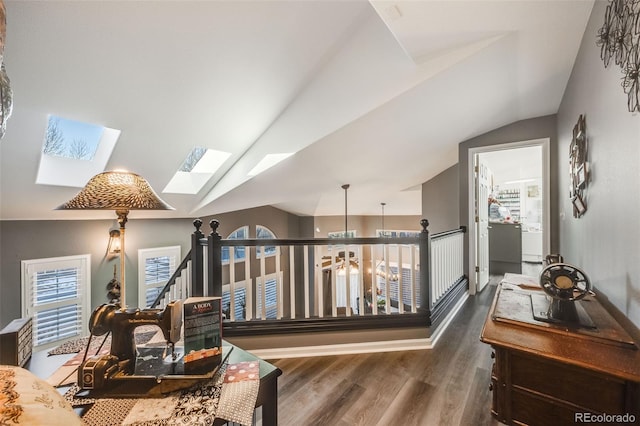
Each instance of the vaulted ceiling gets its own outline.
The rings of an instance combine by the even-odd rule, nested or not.
[[[345,211],[342,184],[349,183],[349,214],[378,214],[380,202],[386,202],[386,214],[421,214],[421,184],[456,163],[459,142],[518,120],[557,113],[594,2],[553,0],[391,1],[23,1],[7,0],[7,36],[4,60],[14,93],[14,109],[0,147],[0,219],[28,219],[113,218],[111,212],[53,211],[55,207],[73,197],[80,188],[35,184],[48,114],[122,130],[106,169],[127,169],[145,177],[162,198],[177,209],[171,212],[134,212],[131,217],[197,217],[269,204],[300,215],[340,215]],[[195,145],[232,154],[197,194],[170,194],[161,192]],[[247,174],[266,154],[293,153],[290,157],[253,178]]]

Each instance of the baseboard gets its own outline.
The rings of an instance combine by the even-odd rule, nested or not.
[[[433,349],[441,336],[462,307],[470,294],[466,291],[450,312],[432,334],[427,338],[351,343],[309,346],[277,348],[257,349],[248,349],[247,351],[262,359],[274,359],[308,357],[355,354],[415,350],[424,350]]]

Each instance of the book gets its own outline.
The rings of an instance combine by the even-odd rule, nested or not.
[[[192,374],[206,374],[219,366],[222,360],[222,302],[220,297],[192,297],[184,300],[183,304],[184,346],[184,359],[185,373]]]

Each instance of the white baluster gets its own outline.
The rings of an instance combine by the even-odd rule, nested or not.
[[[281,270],[281,246],[276,246],[276,256],[275,260],[276,268],[276,298],[277,308],[276,319],[282,319],[283,311],[283,298]],[[263,251],[265,248],[263,246]]]
[[[289,282],[290,312],[290,318],[295,320],[296,316],[295,295],[295,248],[292,244],[289,248],[289,269],[290,273]]]

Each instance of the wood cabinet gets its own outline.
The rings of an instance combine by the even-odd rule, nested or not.
[[[492,405],[491,410],[494,417],[501,422],[511,425],[576,425],[579,416],[626,415],[628,420],[633,415],[631,425],[640,420],[640,350],[629,336],[602,307],[594,297],[583,303],[598,328],[586,331],[524,319],[530,314],[531,308],[520,302],[527,299],[521,296],[518,303],[505,299],[513,296],[507,292],[527,293],[519,289],[505,289],[502,284],[498,289],[481,334],[481,340],[491,345],[494,360],[491,377]],[[511,318],[504,311],[513,311]],[[502,297],[503,307],[498,306]]]

